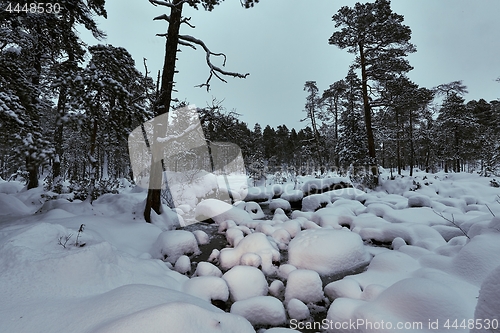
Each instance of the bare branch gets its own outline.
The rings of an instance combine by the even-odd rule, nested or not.
[[[458,224],[456,223],[454,219],[454,215],[452,213],[451,216],[451,220],[447,218],[441,213],[436,212],[433,208],[433,212],[437,215],[449,222],[456,227],[469,239],[471,239],[470,238],[463,228]]]
[[[226,83],[227,81],[222,78],[219,74],[227,76],[231,76],[241,78],[245,78],[250,74],[248,73],[244,74],[233,72],[226,71],[215,65],[211,63],[211,56],[221,56],[224,58],[223,65],[224,67],[226,62],[226,58],[225,54],[221,53],[215,53],[210,50],[203,41],[193,37],[189,35],[179,35],[179,40],[181,40],[189,43],[198,45],[202,47],[206,53],[206,60],[207,64],[210,69],[210,74],[207,80],[204,84],[199,85],[196,87],[201,87],[206,86],[208,91],[210,86],[209,82],[214,75],[221,81]]]
[[[166,14],[165,14],[158,16],[152,19],[155,20],[167,20],[165,21],[170,22],[170,16]]]
[[[181,24],[184,23],[188,25],[189,27],[194,28],[196,27],[188,22],[191,20],[191,17],[187,18],[186,17],[181,20]]]
[[[187,2],[187,0],[183,0],[179,2],[176,4],[171,3],[171,2],[159,0],[149,0],[150,3],[156,6],[159,5],[165,6],[171,8],[175,8],[178,6],[182,5],[182,4]]]
[[[193,45],[184,41],[180,40],[179,39],[178,44],[180,44],[181,45],[190,47],[196,50],[196,47]]]
[[[485,205],[489,211],[492,215],[493,217],[497,217],[495,215],[487,204],[485,204]],[[498,200],[497,201],[498,203]]]

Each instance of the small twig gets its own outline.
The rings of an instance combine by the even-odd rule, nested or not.
[[[60,236],[58,242],[59,246],[60,245],[64,248],[66,248],[66,245],[69,240],[72,236],[74,234],[70,234],[65,236]],[[64,242],[62,241],[64,238]]]
[[[494,213],[492,211],[486,203],[485,205],[488,209],[490,213],[491,213],[493,217],[496,217]]]
[[[441,213],[439,213],[434,210],[433,211],[434,213],[452,224],[456,227],[469,239],[471,239],[470,238],[465,231],[460,225],[456,223],[454,219],[454,215],[452,214],[451,213],[452,220],[451,220],[447,218]]]

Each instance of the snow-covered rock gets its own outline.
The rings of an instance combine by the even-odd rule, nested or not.
[[[254,253],[260,256],[262,263],[262,268],[265,273],[273,273],[273,261],[279,261],[280,257],[280,254],[276,247],[271,243],[265,234],[258,232],[256,232],[245,237],[238,244],[234,249],[230,248],[225,248],[220,251],[219,257],[220,267],[227,269],[239,264],[242,256],[246,253]]]
[[[277,208],[281,208],[284,211],[291,211],[291,206],[289,202],[281,198],[282,199],[274,199],[270,202],[269,207],[269,208],[273,213]]]
[[[181,255],[176,261],[174,267],[176,271],[182,274],[184,274],[190,271],[191,267],[191,262],[188,256],[184,255]]]
[[[306,212],[313,212],[318,210],[318,209],[326,207],[329,204],[331,204],[330,197],[326,194],[312,194],[302,199],[302,210]]]
[[[299,269],[289,272],[285,293],[285,301],[287,302],[292,299],[297,299],[305,303],[314,303],[323,300],[322,282],[319,274],[315,271],[303,269]]]
[[[213,276],[202,276],[198,277],[194,277],[188,280],[183,284],[182,291],[186,293],[200,298],[206,300],[204,301],[210,302],[213,300],[227,301],[229,297],[229,289],[227,284],[225,280],[219,277]]]
[[[199,262],[193,275],[194,276],[211,276],[222,277],[222,273],[220,269],[216,266],[211,263],[207,262]]]
[[[234,301],[239,301],[254,297],[267,295],[268,291],[268,287],[266,279],[261,270],[251,266],[235,266],[225,273],[222,278],[225,280],[229,288],[231,300]]]
[[[245,318],[254,325],[271,325],[276,326],[285,324],[286,320],[286,315],[284,307],[281,301],[274,297],[270,296],[259,296],[235,302],[231,307],[230,314],[235,314]]]
[[[217,223],[220,223],[226,220],[232,220],[238,224],[243,223],[246,221],[252,221],[252,218],[246,211],[233,206],[223,201],[215,199],[207,199],[202,201],[196,206],[195,211],[195,218],[199,221],[212,220]]]
[[[150,252],[153,257],[167,261],[174,264],[181,255],[198,254],[200,251],[195,237],[192,232],[181,230],[163,231],[154,243]]]
[[[287,308],[288,314],[291,319],[302,320],[306,319],[310,317],[310,313],[309,309],[306,304],[305,304],[301,301],[295,298],[293,298],[289,300],[287,304]]]
[[[289,263],[299,268],[314,270],[320,274],[325,275],[348,271],[367,263],[370,257],[363,244],[361,237],[357,234],[347,230],[319,229],[302,230],[289,244]]]

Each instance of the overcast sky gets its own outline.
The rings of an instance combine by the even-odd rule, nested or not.
[[[213,78],[210,92],[194,86],[205,82],[209,74],[203,50],[194,50],[184,47],[178,57],[176,80],[176,97],[201,107],[206,106],[214,97],[224,101],[223,105],[229,110],[234,109],[243,116],[239,118],[253,128],[254,124],[277,126],[282,124],[299,129],[306,125],[299,120],[305,117],[304,106],[307,93],[303,91],[304,83],[309,80],[316,81],[321,93],[337,80],[344,79],[354,55],[327,43],[335,28],[331,18],[341,6],[352,6],[358,1],[346,0],[262,0],[252,9],[243,9],[238,0],[226,0],[211,13],[184,6],[184,15],[189,17],[196,30],[183,25],[181,32],[202,39],[213,52],[224,52],[227,56],[226,70],[251,74],[245,79],[229,78],[225,84]],[[415,83],[427,88],[457,80],[463,80],[469,91],[465,100],[484,98],[488,101],[500,98],[500,83],[494,81],[500,75],[500,1],[496,0],[392,0],[392,11],[405,16],[404,23],[412,29],[412,43],[416,45],[417,52],[407,57],[414,68],[408,75]],[[154,78],[162,67],[166,41],[154,34],[167,32],[166,21],[153,21],[153,17],[169,12],[167,7],[154,6],[147,0],[130,1],[106,0],[108,19],[98,19],[100,28],[108,34],[107,40],[100,42],[126,48],[133,56],[139,69],[144,71],[142,58],[148,58],[148,68]],[[90,45],[99,43],[83,31],[81,36]],[[223,63],[214,57],[213,62],[219,65]]]

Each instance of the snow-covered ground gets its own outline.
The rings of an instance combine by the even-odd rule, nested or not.
[[[305,177],[297,183],[271,185],[248,189],[247,201],[263,201],[262,206],[254,202],[237,202],[232,208],[214,198],[203,200],[203,189],[196,188],[196,195],[166,214],[154,216],[154,224],[146,223],[141,215],[146,192],[138,187],[126,187],[117,194],[105,194],[92,204],[62,199],[48,201],[42,188],[25,191],[20,183],[0,181],[0,332],[170,332],[254,332],[281,333],[297,331],[320,332],[500,332],[500,188],[489,186],[492,179],[470,174],[417,174],[389,180],[385,174],[377,191],[350,188],[334,189],[335,179],[317,180]],[[204,216],[215,222],[215,231],[227,239],[227,247],[214,248],[205,262],[196,259],[214,236],[200,229],[173,230],[176,223],[189,224]],[[289,201],[302,200],[302,209],[291,212]],[[306,188],[323,192],[303,196]]]

